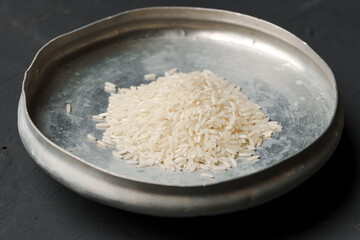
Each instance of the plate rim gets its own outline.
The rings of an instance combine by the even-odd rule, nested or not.
[[[193,189],[206,187],[210,188],[216,185],[230,184],[256,175],[263,174],[275,168],[278,168],[281,163],[288,162],[292,159],[295,159],[304,154],[307,149],[307,147],[296,154],[272,166],[246,176],[239,177],[218,182],[205,185],[184,186],[176,185],[167,185],[141,181],[127,177],[121,176],[100,167],[72,154],[59,146],[46,137],[35,125],[30,116],[28,108],[26,85],[31,79],[33,75],[40,74],[36,65],[40,58],[45,55],[49,48],[66,43],[74,34],[80,36],[93,28],[101,29],[101,25],[106,25],[108,22],[114,24],[118,18],[125,18],[134,15],[140,15],[154,11],[167,11],[178,12],[185,11],[200,12],[208,14],[227,16],[225,23],[230,23],[235,24],[235,20],[228,22],[232,17],[239,18],[254,24],[261,29],[256,29],[272,36],[276,34],[276,37],[284,41],[282,38],[290,38],[285,42],[298,49],[313,61],[326,76],[335,89],[335,109],[328,125],[323,132],[309,147],[321,141],[330,131],[332,126],[337,122],[337,129],[336,127],[337,137],[332,145],[336,146],[340,138],[343,125],[343,111],[339,96],[339,90],[336,82],[335,77],[330,68],[326,63],[310,46],[290,32],[276,25],[264,20],[240,13],[216,9],[192,7],[165,7],[157,7],[143,8],[126,11],[109,17],[104,18],[71,31],[54,38],[44,45],[36,54],[28,69],[26,71],[24,77],[21,96],[19,101],[18,114],[18,127],[21,138],[26,148],[29,143],[26,134],[30,132],[40,138],[50,146],[63,155],[78,161],[82,164],[95,170],[107,175],[111,178],[118,178],[126,182],[130,181],[142,185],[143,184],[157,188],[193,188]],[[44,168],[44,167],[39,161],[39,156],[35,156],[31,151],[31,149],[27,149],[30,154],[35,161]],[[47,170],[52,176],[56,178],[53,172]],[[64,179],[57,179],[64,184]],[[323,159],[323,165],[328,159]],[[81,194],[86,195],[80,191],[77,191]],[[100,201],[103,200],[94,197]],[[217,19],[215,17],[210,19]],[[24,124],[26,121],[26,128]]]

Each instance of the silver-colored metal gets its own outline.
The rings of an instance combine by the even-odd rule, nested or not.
[[[165,216],[191,216],[223,213],[251,207],[270,200],[294,188],[318,170],[332,154],[340,138],[343,124],[343,113],[334,76],[324,61],[306,44],[290,33],[268,22],[238,13],[210,9],[175,7],[158,7],[130,11],[99,21],[56,38],[44,46],[38,53],[25,75],[18,111],[18,125],[21,138],[28,152],[41,167],[61,183],[82,195],[94,200],[119,208],[141,213]],[[213,178],[203,178],[199,172],[192,173],[184,172],[178,173],[168,172],[156,167],[138,168],[112,156],[112,148],[99,148],[96,143],[87,140],[87,133],[93,134],[97,139],[101,139],[101,130],[96,129],[92,116],[106,111],[108,97],[110,93],[104,92],[104,82],[113,82],[120,88],[149,82],[144,80],[144,75],[150,73],[160,76],[174,67],[183,72],[208,69],[242,87],[242,91],[253,101],[260,105],[271,120],[279,122],[284,127],[256,151],[261,156],[259,161],[238,161],[239,166],[224,172],[212,172]],[[65,111],[68,103],[73,107],[69,114]]]

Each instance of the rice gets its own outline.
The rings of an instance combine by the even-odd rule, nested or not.
[[[247,160],[251,161],[258,160],[259,159],[259,155],[254,155],[252,156],[247,158]]]
[[[214,178],[214,176],[212,174],[208,173],[201,173],[200,175],[205,178]]]
[[[217,171],[223,171],[227,170],[227,166],[223,165],[218,165],[220,166],[214,166],[212,169],[212,170]]]
[[[70,114],[72,109],[70,104],[67,104],[66,106],[66,110],[67,114]]]
[[[155,80],[156,79],[156,75],[157,74],[152,73],[144,75],[144,80],[148,81]]]
[[[104,91],[110,93],[116,93],[117,89],[116,90],[116,85],[113,83],[109,82],[105,82],[104,87]]]
[[[92,142],[96,142],[97,139],[91,134],[87,134],[87,139]]]
[[[101,122],[103,123],[98,123],[95,125],[97,129],[105,129],[109,127],[111,125],[107,122]]]
[[[97,143],[99,147],[103,148],[107,148],[107,144],[104,142],[100,140],[97,140]]]
[[[103,121],[104,119],[104,117],[97,115],[93,115],[92,118],[93,121]]]
[[[129,160],[125,162],[127,165],[138,165],[139,162],[134,160]]]
[[[116,85],[114,83],[110,82],[105,82],[105,87],[112,88],[116,88]]]
[[[107,145],[112,147],[116,145],[116,143],[114,141],[106,139],[103,138],[102,141],[107,144]]]
[[[98,116],[103,118],[107,116],[109,113],[105,112],[106,113],[100,113]]]
[[[116,151],[112,151],[112,156],[117,159],[123,159],[121,154],[120,154]]]
[[[102,147],[115,146],[117,151],[113,151],[113,156],[118,159],[125,159],[127,164],[140,167],[157,166],[169,171],[181,171],[186,170],[190,172],[201,170],[224,171],[230,168],[238,166],[239,159],[246,159],[250,161],[258,160],[259,156],[254,154],[255,149],[261,146],[265,138],[269,138],[277,131],[281,130],[281,126],[276,122],[271,122],[267,116],[262,112],[260,106],[252,102],[241,92],[239,87],[232,84],[208,70],[186,73],[178,72],[176,67],[166,72],[164,76],[148,84],[127,88],[118,88],[116,93],[110,96],[106,113],[99,114],[94,120],[104,120],[104,122],[96,124],[96,128],[104,130],[102,141],[97,142]],[[157,77],[152,74],[148,74],[143,77],[148,80]],[[117,89],[115,85],[106,83],[105,88]],[[203,177],[212,178],[213,174],[201,173]]]
[[[116,88],[111,87],[107,86],[105,86],[104,91],[110,93],[116,93]]]

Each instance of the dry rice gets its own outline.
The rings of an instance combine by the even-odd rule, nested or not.
[[[156,79],[156,75],[157,74],[152,73],[144,75],[144,80],[148,81],[155,80]]]
[[[209,173],[201,173],[200,175],[205,178],[214,178],[214,175],[213,175]]]
[[[104,119],[104,117],[97,115],[93,115],[92,118],[93,121],[103,121]]]
[[[97,140],[98,147],[99,146],[102,148],[107,148],[107,144],[104,142],[100,140]]]
[[[70,114],[72,109],[70,104],[67,104],[66,106],[66,110],[67,114]]]
[[[97,139],[91,134],[87,134],[87,139],[92,142],[96,142]]]
[[[239,87],[207,70],[200,72],[180,73],[174,68],[166,72],[164,76],[146,85],[127,88],[119,88],[116,94],[110,94],[107,112],[95,116],[94,120],[104,120],[105,122],[96,124],[96,128],[106,130],[103,134],[103,141],[98,141],[99,146],[104,147],[116,145],[117,150],[112,153],[115,158],[125,159],[127,164],[142,167],[156,165],[166,170],[175,171],[181,171],[185,169],[190,172],[202,169],[203,170],[224,171],[230,168],[239,166],[237,162],[240,158],[253,161],[259,159],[259,155],[253,155],[256,148],[261,146],[264,138],[270,138],[275,131],[281,130],[281,126],[276,122],[269,122],[269,118],[262,112],[260,106],[252,102],[241,92]],[[144,76],[144,80],[155,80],[156,74],[148,74]],[[111,83],[105,83],[105,89],[116,89],[115,85]],[[213,178],[214,176],[208,173],[201,173],[202,177]]]

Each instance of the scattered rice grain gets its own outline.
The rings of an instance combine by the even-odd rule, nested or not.
[[[227,167],[225,166],[214,166],[213,165],[212,170],[217,171],[226,171],[227,169]]]
[[[105,85],[104,91],[110,93],[116,93],[117,90],[115,90],[117,89],[112,87],[106,86]]]
[[[150,166],[148,162],[142,162],[138,164],[138,168],[141,168]]]
[[[93,115],[92,118],[93,121],[103,121],[104,119],[105,118],[98,115]]]
[[[114,83],[110,82],[105,82],[105,87],[114,88],[116,88],[116,85]]]
[[[97,139],[91,134],[87,134],[87,139],[92,142],[96,142]]]
[[[214,175],[213,175],[209,173],[201,173],[201,175],[200,173],[201,177],[208,178],[214,178]]]
[[[248,157],[247,160],[250,161],[258,160],[259,159],[259,155],[253,155],[255,156]]]
[[[100,140],[97,140],[97,145],[103,148],[107,148],[107,144],[104,142]]]
[[[127,160],[125,163],[128,165],[137,165],[139,162],[135,160]]]
[[[117,152],[121,155],[123,155],[129,152],[126,150],[122,150]]]
[[[105,129],[109,127],[111,125],[107,122],[103,122],[105,123],[98,123],[95,125],[97,129]]]
[[[151,81],[156,79],[156,75],[157,74],[152,73],[144,75],[144,80],[149,81]]]
[[[114,141],[106,139],[104,139],[104,136],[102,141],[104,142],[109,146],[114,147],[116,144]]]
[[[98,114],[99,117],[105,117],[109,115],[109,113],[107,112],[102,113]]]
[[[70,104],[67,104],[66,106],[66,110],[67,114],[70,114],[72,109],[72,108]]]

